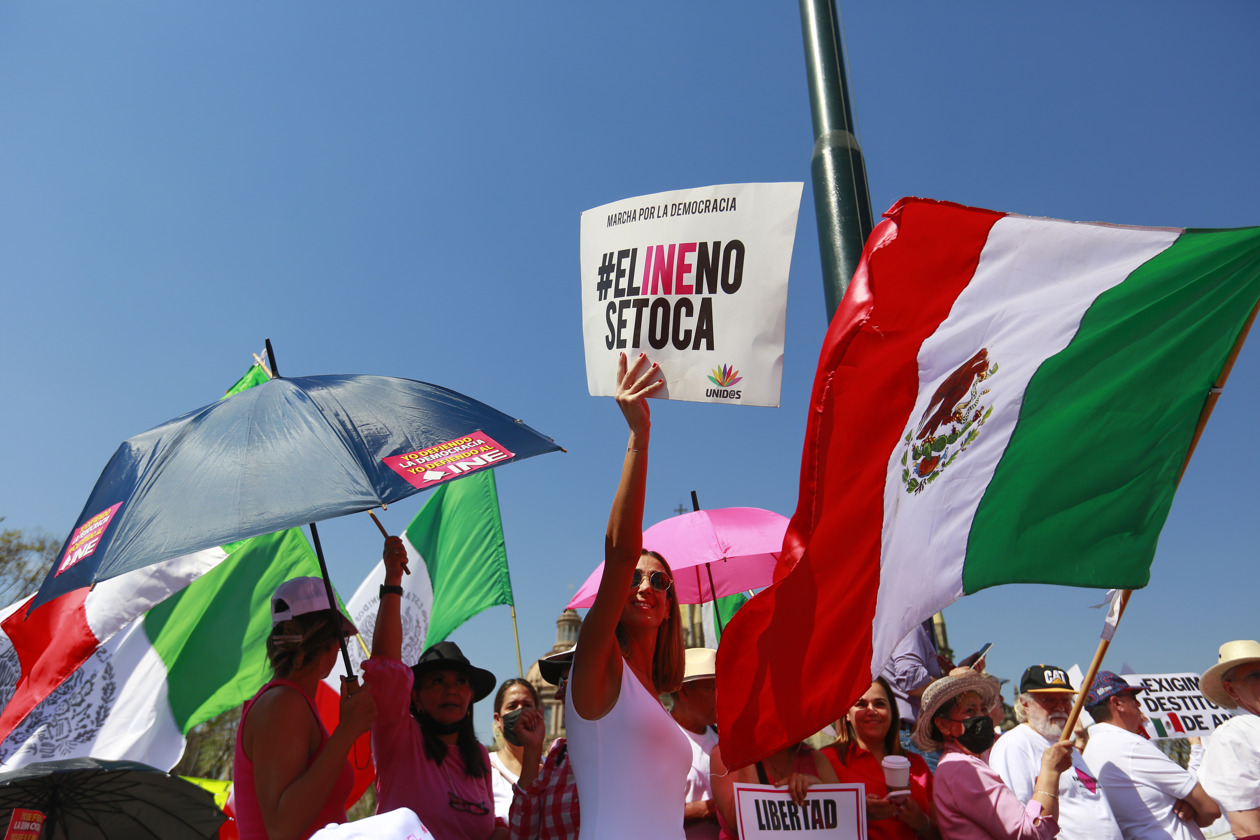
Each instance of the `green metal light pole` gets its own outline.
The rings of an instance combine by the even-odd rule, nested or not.
[[[815,139],[811,168],[828,322],[833,315],[857,267],[865,241],[873,226],[865,164],[856,136],[839,31],[839,16],[834,0],[799,0]]]

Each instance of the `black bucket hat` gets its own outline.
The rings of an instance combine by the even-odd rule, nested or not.
[[[455,642],[443,641],[432,646],[423,652],[416,664],[412,668],[417,687],[423,676],[434,671],[447,670],[460,672],[466,674],[473,689],[473,703],[477,702],[492,694],[497,684],[497,679],[490,671],[473,666]]]

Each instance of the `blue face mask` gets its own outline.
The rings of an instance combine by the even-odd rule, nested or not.
[[[963,720],[964,732],[955,739],[959,744],[971,752],[978,755],[983,753],[993,746],[996,736],[992,720],[986,715],[980,715]]]

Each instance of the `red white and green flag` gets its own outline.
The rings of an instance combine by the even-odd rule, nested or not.
[[[1260,228],[1221,230],[1152,229],[1030,218],[920,199],[903,199],[876,228],[825,340],[814,385],[803,455],[800,498],[772,585],[748,602],[731,621],[719,651],[718,707],[725,759],[739,767],[822,729],[865,690],[898,641],[916,624],[960,597],[994,585],[1019,582],[1125,589],[1142,588],[1206,399],[1260,297]]]

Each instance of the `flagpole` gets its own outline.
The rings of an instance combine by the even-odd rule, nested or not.
[[[1250,312],[1215,382],[1209,391],[1200,414],[1186,455],[1177,477],[1178,487],[1202,434],[1227,381],[1238,356],[1260,309],[1259,301]],[[1084,705],[1085,698],[1099,669],[1103,658],[1110,644],[1110,638],[1104,637],[1100,642],[1094,657],[1079,689],[1077,699],[1064,727],[1065,737],[1070,737]],[[1120,590],[1117,596],[1120,600],[1116,623],[1117,628],[1133,590]]]
[[[865,242],[873,226],[865,163],[856,134],[856,126],[848,90],[837,0],[799,0],[815,144],[811,161],[812,183],[828,322],[833,316],[858,265]]]
[[[516,649],[516,653],[518,661],[518,672],[523,680],[524,674],[520,648],[519,637],[515,607],[514,604],[509,604],[514,634]]]
[[[1088,691],[1100,667],[1104,656],[1110,645],[1111,637],[1104,636],[1100,641],[1096,652],[1077,694],[1077,698],[1068,719],[1063,728],[1063,739],[1070,739],[1084,706],[1084,702]],[[1128,589],[1118,591],[1119,609],[1116,619],[1117,627],[1133,591]]]

